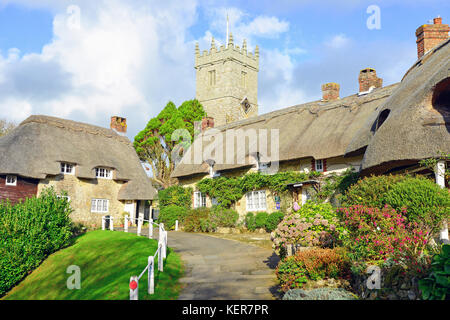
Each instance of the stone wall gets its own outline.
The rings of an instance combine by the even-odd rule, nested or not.
[[[80,222],[89,227],[101,227],[101,217],[104,215],[109,215],[114,217],[114,224],[119,226],[122,222],[124,208],[124,203],[117,200],[118,193],[124,182],[107,179],[80,179],[73,175],[58,175],[40,181],[38,188],[38,196],[45,188],[53,186],[56,192],[60,194],[65,190],[70,198],[70,204],[73,210],[70,218],[75,222]],[[109,213],[97,213],[91,212],[91,199],[109,199]]]

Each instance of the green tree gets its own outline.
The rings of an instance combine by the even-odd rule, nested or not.
[[[0,137],[7,134],[8,133],[17,126],[15,124],[4,119],[0,119]]]
[[[206,114],[202,106],[196,99],[183,102],[178,108],[173,102],[169,101],[162,111],[154,118],[149,121],[144,129],[135,137],[134,146],[138,155],[142,161],[148,162],[151,166],[153,174],[153,181],[162,187],[165,188],[175,184],[175,180],[169,177],[176,166],[176,159],[172,159],[175,151],[180,155],[187,149],[194,134],[194,122],[202,119]],[[177,139],[172,139],[176,136]]]

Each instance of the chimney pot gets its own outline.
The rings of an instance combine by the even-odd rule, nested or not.
[[[377,77],[376,70],[372,68],[361,69],[359,76],[358,81],[359,79],[359,92],[365,92],[369,91],[371,87],[377,88],[381,88],[383,83],[383,79]]]
[[[127,127],[126,118],[116,116],[112,116],[111,119],[110,128],[116,132],[123,135],[126,134],[127,130]]]
[[[441,43],[449,38],[448,34],[450,30],[449,24],[442,24],[442,17],[438,17],[433,19],[433,24],[425,24],[416,29],[416,33],[417,41],[416,39],[418,57],[419,59],[429,51]]]
[[[322,85],[322,92],[323,96],[322,100],[325,101],[331,101],[339,99],[339,95],[340,85],[336,83],[327,83]]]

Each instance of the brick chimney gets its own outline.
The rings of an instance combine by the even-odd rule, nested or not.
[[[375,69],[371,68],[367,68],[362,70],[361,69],[359,76],[358,81],[359,79],[359,91],[360,93],[369,91],[371,87],[377,88],[381,88],[382,86],[383,81],[382,79],[377,77]]]
[[[126,134],[127,130],[126,118],[124,118],[116,116],[112,116],[111,119],[110,128],[118,133],[123,135]]]
[[[206,117],[202,119],[201,127],[201,131],[203,132],[208,129],[210,128],[214,128],[214,118],[210,117]]]
[[[323,96],[322,100],[325,101],[331,101],[339,99],[339,95],[340,85],[336,83],[327,83],[322,85],[322,92]]]
[[[450,28],[448,24],[442,24],[442,17],[438,17],[433,19],[433,24],[426,24],[421,26],[416,30],[417,44],[417,51],[419,59],[429,51],[439,44],[448,39],[449,35]]]

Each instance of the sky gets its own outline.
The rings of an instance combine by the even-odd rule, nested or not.
[[[375,68],[385,85],[396,83],[417,59],[415,29],[440,14],[444,23],[450,23],[450,2],[442,0],[341,0],[298,0],[218,1],[206,0],[160,1],[138,0],[0,0],[0,118],[19,123],[32,114],[44,114],[109,127],[110,117],[116,115],[127,118],[128,136],[131,140],[170,100],[179,106],[183,101],[195,98],[194,48],[197,41],[201,51],[209,49],[212,35],[218,45],[225,42],[227,13],[235,44],[242,46],[243,38],[247,40],[249,52],[258,44],[260,51],[260,69],[258,79],[258,105],[260,114],[321,98],[321,85],[328,82],[338,82],[341,88],[341,97],[358,92],[358,75],[360,70],[367,67]]]

